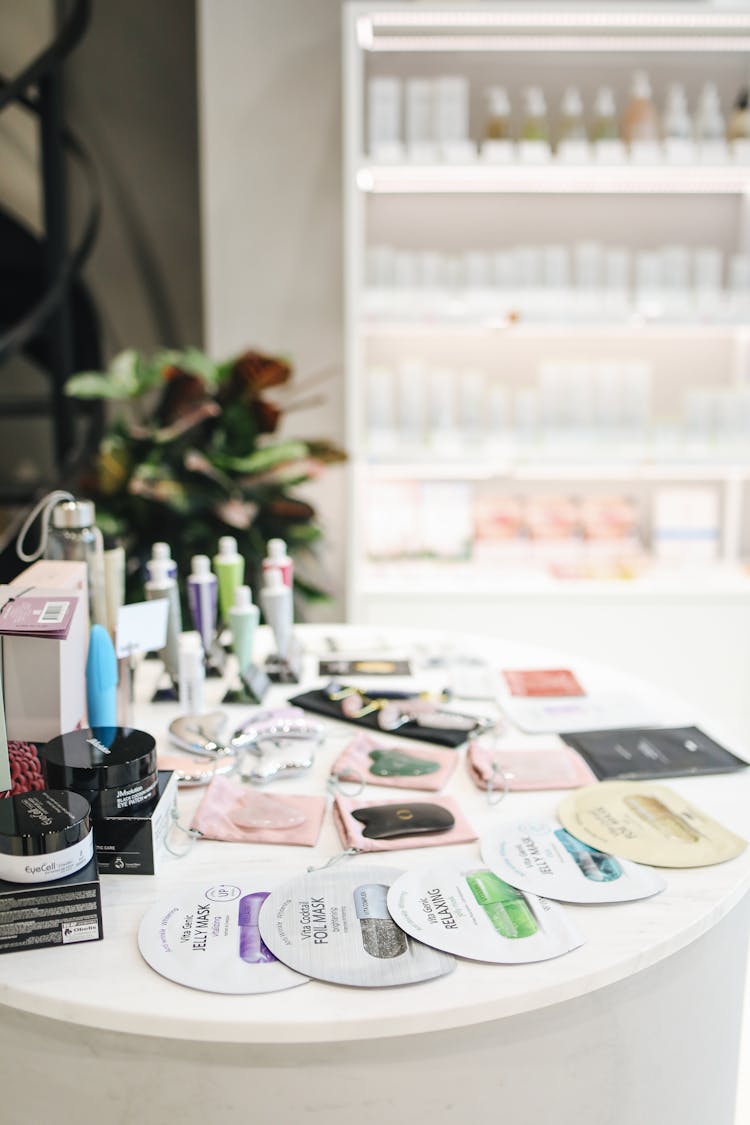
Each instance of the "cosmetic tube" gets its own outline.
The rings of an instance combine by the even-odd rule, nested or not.
[[[118,546],[104,551],[103,556],[105,602],[106,612],[106,624],[111,638],[115,639],[119,609],[124,605],[126,561],[124,547]]]
[[[199,633],[206,653],[211,650],[216,630],[218,581],[216,575],[211,572],[209,558],[205,555],[195,555],[191,560],[191,573],[187,578],[188,597],[191,615],[195,630]]]
[[[179,657],[178,665],[179,671],[179,701],[182,712],[186,714],[201,714],[204,710],[205,671],[203,646],[199,632],[189,631],[180,634],[178,643]]]
[[[219,610],[222,622],[228,624],[230,611],[234,603],[236,589],[244,583],[245,567],[245,560],[239,553],[237,547],[237,540],[232,536],[224,536],[219,539],[218,551],[213,560],[213,568],[218,580],[218,592]]]
[[[164,647],[159,654],[164,663],[166,669],[173,681],[177,682],[179,674],[179,637],[182,631],[182,616],[177,582],[169,573],[171,559],[153,559],[150,568],[151,579],[145,583],[145,595],[147,600],[166,599],[168,603],[166,642]]]
[[[250,588],[246,586],[238,586],[234,594],[234,603],[229,612],[229,623],[232,639],[232,645],[237,661],[240,677],[244,677],[252,661],[252,656],[255,634],[259,619],[259,608],[253,604]]]
[[[116,703],[118,676],[117,659],[112,641],[108,632],[103,626],[95,624],[91,629],[86,666],[86,683],[88,722],[91,727],[107,726],[112,727],[116,726]]]
[[[268,553],[262,564],[264,582],[270,570],[277,570],[281,573],[285,585],[291,588],[293,584],[293,561],[287,553],[286,543],[280,538],[269,539],[267,546]]]
[[[292,632],[293,614],[292,589],[285,584],[281,570],[272,569],[265,573],[265,584],[261,592],[260,600],[266,622],[272,628],[278,657],[284,661],[288,658]]]
[[[147,561],[145,565],[147,581],[151,580],[153,576],[151,569],[154,562],[165,559],[168,563],[167,571],[169,576],[177,581],[177,564],[171,557],[171,549],[168,543],[164,542],[155,542],[152,546],[152,551],[151,558]]]

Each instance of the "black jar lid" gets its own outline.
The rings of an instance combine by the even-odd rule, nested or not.
[[[0,800],[0,853],[15,856],[34,856],[51,854],[75,845],[87,837],[90,830],[90,806],[85,798],[74,792],[59,790],[44,790],[17,795]]]
[[[156,771],[156,746],[154,738],[148,733],[130,727],[95,727],[70,732],[56,737],[39,749],[47,784],[54,788],[70,788],[78,790],[97,790],[134,783]]]

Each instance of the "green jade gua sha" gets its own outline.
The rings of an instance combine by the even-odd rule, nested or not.
[[[379,777],[413,777],[431,774],[439,770],[440,766],[438,762],[419,758],[397,750],[385,750],[377,749],[369,752],[369,756],[372,762],[368,772]]]

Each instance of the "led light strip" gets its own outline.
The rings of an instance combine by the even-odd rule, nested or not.
[[[698,166],[617,166],[612,168],[591,166],[540,166],[495,168],[477,165],[368,165],[359,169],[356,178],[357,187],[364,192],[405,194],[414,193],[535,193],[542,194],[609,193],[741,194],[750,192],[750,168]]]
[[[439,51],[452,52],[588,52],[688,52],[713,53],[742,53],[750,50],[750,36],[707,36],[607,35],[485,35],[385,36],[373,38],[366,49],[370,51],[394,53]]]

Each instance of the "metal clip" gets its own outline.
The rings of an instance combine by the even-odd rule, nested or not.
[[[495,807],[503,801],[509,792],[509,780],[508,776],[502,769],[497,759],[493,759],[491,767],[491,774],[487,781],[487,804],[491,807]],[[495,779],[499,773],[503,783],[501,791],[496,790],[494,785]]]
[[[344,796],[355,798],[360,796],[364,791],[366,783],[361,773],[352,768],[339,773],[331,773],[327,781],[327,789],[332,794],[340,793]],[[345,783],[354,787],[348,791],[344,788]]]
[[[180,851],[176,850],[169,844],[168,833],[164,840],[164,845],[168,852],[178,858],[182,858],[186,856],[191,852],[196,840],[202,837],[202,833],[196,829],[186,828],[179,823],[179,815],[175,807],[171,812],[172,824],[171,829],[176,829],[187,837],[190,841],[187,847]]]
[[[351,847],[331,857],[326,863],[319,866],[308,866],[307,873],[326,869],[346,858],[362,853],[362,849]]]

